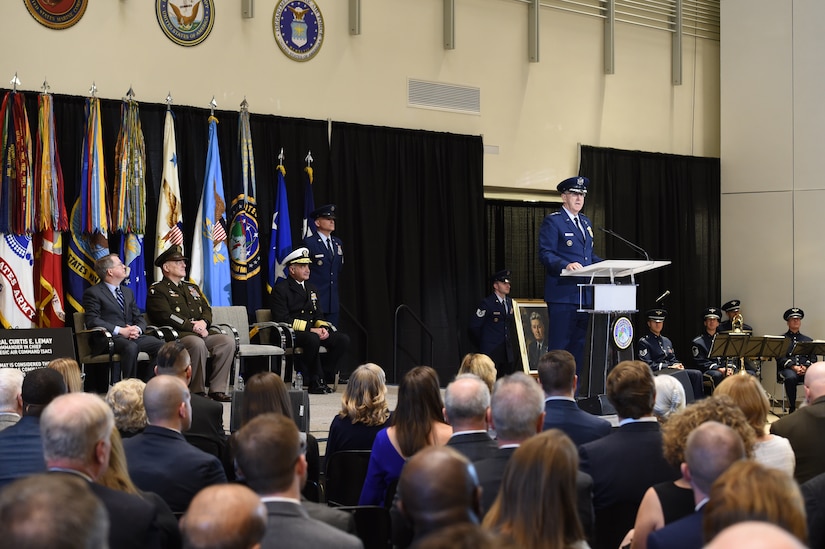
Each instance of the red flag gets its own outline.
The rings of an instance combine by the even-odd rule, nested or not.
[[[61,264],[62,260],[62,232],[48,229],[36,235],[35,246],[36,258],[35,262],[37,275],[35,288],[36,296],[37,315],[36,319],[37,327],[46,328],[65,327],[65,313]]]

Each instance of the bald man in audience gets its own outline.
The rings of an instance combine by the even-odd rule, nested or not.
[[[805,545],[787,531],[773,524],[765,522],[750,521],[737,523],[720,532],[704,549],[725,549],[736,548],[759,549],[806,549]]]
[[[704,515],[704,507],[708,500],[711,487],[715,480],[735,462],[744,459],[746,455],[742,439],[732,428],[714,421],[708,421],[695,428],[688,437],[685,449],[685,461],[681,466],[683,477],[689,481],[694,494],[695,512],[652,532],[648,537],[647,546],[651,549],[700,549],[704,546],[702,526]]]
[[[23,380],[21,391],[23,414],[18,422],[0,432],[0,489],[14,480],[29,475],[46,471],[40,428],[40,416],[46,405],[59,396],[66,393],[67,389],[62,375],[56,370],[48,368],[40,368],[29,371]]]
[[[264,503],[268,512],[267,530],[262,543],[262,548],[287,547],[312,547],[363,548],[363,543],[355,537],[311,517],[300,501],[300,496],[307,479],[307,465],[304,445],[294,421],[280,414],[264,414],[254,418],[234,434],[233,444],[239,477],[256,493]]]
[[[111,435],[114,425],[114,418],[111,409],[99,396],[88,393],[69,393],[55,398],[43,411],[40,424],[43,444],[43,452],[48,470],[54,474],[65,474],[85,480],[91,490],[103,503],[107,510],[110,527],[109,532],[109,547],[114,548],[136,548],[173,547],[180,544],[179,532],[170,517],[171,528],[166,528],[158,509],[151,501],[124,491],[107,488],[95,482],[108,468],[111,446]]]
[[[811,479],[821,473],[825,472],[825,439],[822,435],[825,430],[825,362],[816,362],[808,368],[804,379],[805,401],[807,405],[771,424],[771,433],[781,436],[789,440],[796,458],[795,479],[801,484]]]
[[[186,441],[183,434],[191,425],[190,393],[184,381],[174,376],[161,375],[150,379],[144,390],[144,405],[149,423],[143,432],[123,441],[131,478],[139,489],[156,493],[165,500],[174,513],[184,513],[195,494],[205,487],[227,482],[222,463],[214,456],[194,447]]]
[[[472,374],[461,374],[447,386],[445,393],[445,405],[443,412],[445,420],[453,429],[453,433],[447,444],[473,462],[490,457],[497,449],[496,442],[488,435],[488,427],[490,408],[490,393],[486,384],[479,377]]]
[[[185,547],[191,549],[209,549],[218,547],[222,549],[252,549],[259,548],[266,529],[267,510],[258,496],[247,487],[236,484],[224,484],[207,487],[199,492],[192,501],[180,524]]]
[[[22,414],[22,384],[24,376],[21,370],[17,368],[0,368],[0,431],[18,422]]]
[[[440,446],[430,446],[420,451],[410,458],[402,470],[398,486],[399,501],[398,508],[413,527],[413,543],[443,528],[460,523],[479,523],[481,511],[481,491],[474,468],[469,460],[452,448]]]
[[[0,493],[0,538],[4,547],[27,548],[45,548],[60,547],[66,549],[88,549],[107,547],[109,535],[109,522],[106,509],[100,499],[93,494],[88,483],[81,478],[70,475],[37,474],[15,481]]]

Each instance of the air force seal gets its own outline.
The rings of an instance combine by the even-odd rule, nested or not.
[[[307,61],[313,58],[321,48],[324,35],[324,25],[321,11],[313,0],[279,0],[275,8],[273,16],[273,32],[278,45],[285,55],[296,61]]]

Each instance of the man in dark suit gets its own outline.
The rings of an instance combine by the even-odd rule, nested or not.
[[[170,325],[179,332],[182,344],[186,347],[191,359],[193,372],[189,387],[193,393],[203,395],[206,389],[206,363],[211,354],[211,374],[209,378],[209,397],[220,402],[230,402],[232,397],[226,394],[235,347],[234,338],[228,334],[209,332],[212,321],[212,310],[205,297],[197,285],[184,280],[186,273],[186,260],[179,246],[172,246],[155,259],[155,265],[161,268],[164,277],[150,287],[147,299],[147,312],[151,321],[157,325]]]
[[[490,357],[495,364],[497,374],[499,378],[512,372],[514,367],[514,347],[511,339],[512,335],[514,315],[513,303],[509,295],[511,289],[510,270],[501,270],[492,276],[493,293],[484,298],[480,304],[470,322],[470,333],[480,352]]]
[[[94,482],[107,470],[111,445],[110,436],[114,426],[113,412],[102,399],[90,393],[70,393],[58,397],[45,408],[41,420],[41,429],[43,441],[43,452],[48,469],[55,474],[75,475],[88,481],[90,489],[103,503],[107,510],[109,519],[109,546],[121,548],[154,548],[179,546],[180,538],[173,517],[169,516],[164,522],[157,506],[140,496],[108,488]]]
[[[309,282],[317,288],[319,299],[319,306],[326,320],[335,326],[339,325],[339,301],[338,278],[344,262],[342,241],[331,234],[335,229],[336,219],[336,205],[328,204],[318,208],[311,212],[310,216],[314,221],[315,233],[303,239],[304,246],[309,250],[311,260]]]
[[[336,330],[334,326],[327,322],[319,306],[319,294],[317,288],[309,282],[311,257],[307,248],[299,248],[288,255],[284,260],[288,270],[287,278],[277,283],[271,293],[271,303],[272,317],[274,321],[287,323],[295,331],[295,345],[303,349],[301,360],[304,380],[308,383],[310,394],[323,394],[333,392],[327,384],[333,382],[340,358],[348,348],[350,340],[348,336]],[[327,351],[320,359],[319,350],[323,344]]]
[[[112,375],[112,382],[137,376],[137,358],[140,351],[146,352],[150,357],[150,364],[147,374],[151,369],[157,353],[164,341],[152,335],[146,335],[146,323],[142,314],[138,307],[132,290],[127,286],[122,286],[122,282],[127,278],[127,269],[117,254],[109,254],[95,261],[95,271],[100,279],[99,283],[86,289],[83,296],[84,318],[87,328],[103,327],[113,335],[114,352],[120,355],[120,362],[114,368]]]
[[[267,512],[259,497],[249,488],[236,484],[212,485],[200,491],[192,501],[187,512],[180,520],[180,527],[183,535],[185,547],[189,549],[209,549],[217,547],[258,548],[266,530]]]
[[[41,368],[29,371],[23,380],[21,395],[23,406],[23,415],[17,423],[0,432],[0,489],[18,478],[45,471],[46,466],[43,456],[43,449],[40,428],[40,417],[43,409],[55,398],[67,392],[65,381],[58,371],[48,368]]]
[[[479,378],[472,374],[462,374],[447,386],[445,393],[445,406],[443,412],[445,421],[453,427],[453,433],[447,444],[462,454],[472,462],[491,457],[497,448],[495,441],[488,435],[488,426],[490,407],[490,394],[487,385]]]
[[[653,549],[701,549],[704,545],[702,527],[704,509],[712,483],[736,461],[746,458],[743,441],[735,430],[714,420],[702,424],[691,432],[688,437],[685,449],[685,462],[681,464],[683,475],[690,483],[693,491],[696,508],[694,513],[671,523],[658,530],[653,531],[648,537],[647,546]]]
[[[563,349],[569,351],[576,359],[576,374],[580,373],[583,363],[583,352],[589,317],[588,313],[576,311],[580,306],[579,278],[573,277],[561,277],[562,270],[574,271],[600,261],[593,251],[593,231],[591,221],[581,213],[589,181],[586,177],[571,177],[559,183],[556,188],[561,194],[563,208],[546,216],[541,225],[539,236],[539,259],[546,270],[544,296],[554,328],[548,331],[547,349]],[[592,299],[591,293],[585,292],[583,306],[587,309]]]
[[[188,443],[182,433],[191,426],[191,396],[184,382],[176,377],[162,375],[153,378],[148,382],[144,391],[144,404],[149,423],[143,432],[124,441],[124,448],[129,466],[129,473],[136,486],[141,490],[154,492],[163,498],[175,514],[185,512],[190,502],[197,492],[207,486],[226,482],[225,470],[217,457],[204,452]]]
[[[607,378],[607,397],[616,410],[619,417],[619,427],[610,435],[579,446],[581,470],[590,474],[594,482],[593,502],[595,511],[596,527],[595,549],[615,549],[630,529],[634,526],[636,513],[645,491],[655,483],[676,480],[679,476],[678,471],[669,465],[663,456],[662,438],[658,422],[653,415],[653,407],[655,399],[655,385],[653,376],[648,365],[640,361],[622,361],[613,368]]]
[[[809,367],[806,372],[804,386],[807,405],[771,424],[771,433],[787,438],[792,446],[796,459],[794,478],[801,484],[820,474],[825,472],[825,437],[821,436],[825,429],[825,362],[816,362]]]
[[[575,373],[576,365],[574,357],[566,350],[554,350],[545,354],[538,362],[538,376],[545,395],[545,415],[543,430],[554,428],[562,430],[579,446],[610,434],[612,425],[606,420],[590,414],[580,409],[577,405],[574,397],[578,378]]]
[[[262,547],[324,547],[357,548],[364,547],[359,539],[311,517],[300,501],[300,494],[307,477],[307,464],[298,430],[294,422],[283,415],[267,414],[254,418],[236,433],[233,445],[240,478],[259,495],[266,506],[268,515],[268,523]]]

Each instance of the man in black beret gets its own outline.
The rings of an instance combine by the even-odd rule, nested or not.
[[[514,353],[511,337],[514,316],[512,300],[509,296],[511,287],[509,270],[501,270],[492,276],[493,293],[487,296],[480,304],[470,323],[470,333],[480,352],[490,357],[495,364],[498,378],[513,373]]]
[[[796,408],[797,385],[804,382],[806,372],[808,367],[817,360],[816,355],[792,355],[791,352],[796,342],[812,341],[812,338],[800,333],[801,323],[804,313],[802,309],[794,307],[785,311],[783,318],[786,322],[789,329],[784,335],[788,343],[785,355],[777,358],[778,381],[783,383],[789,402],[789,412],[794,412]]]

